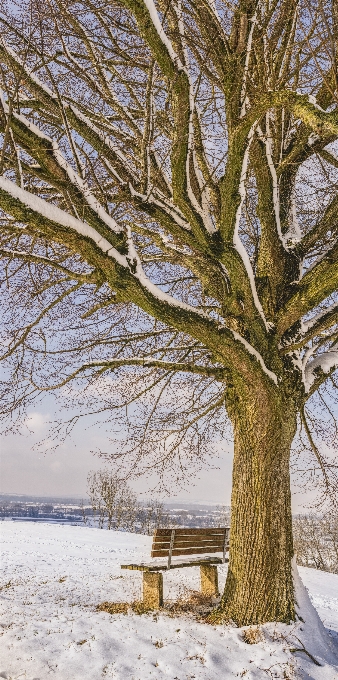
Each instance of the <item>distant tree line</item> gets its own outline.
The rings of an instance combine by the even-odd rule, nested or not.
[[[51,503],[43,503],[36,501],[29,502],[20,500],[16,502],[4,499],[0,503],[0,518],[7,518],[41,520],[41,521],[51,519],[57,521],[78,522],[82,522],[81,509],[79,505],[71,505],[73,506]]]
[[[155,499],[140,501],[125,479],[120,478],[109,470],[90,471],[87,480],[87,491],[91,506],[90,519],[86,513],[87,509],[83,508],[84,519],[85,523],[93,518],[98,527],[105,529],[121,530],[150,535],[158,528],[181,526],[230,526],[230,513],[228,507],[218,506],[214,512],[201,517],[192,514],[187,511],[178,510],[173,513],[165,509],[162,502]],[[313,514],[296,516],[293,520],[294,540],[294,545],[298,565],[304,566],[334,573],[338,573],[338,513],[332,512],[321,516]]]
[[[199,526],[207,524],[209,526],[228,526],[230,521],[228,508],[221,506],[217,506],[214,513],[201,517],[197,517],[186,511],[178,511],[173,513],[165,509],[164,504],[156,498],[140,501],[125,479],[121,478],[108,469],[102,469],[98,471],[90,471],[87,478],[87,492],[91,507],[91,516],[98,527],[107,529],[122,530],[151,535],[155,529],[187,525]],[[86,523],[91,521],[84,505],[82,509],[84,522]]]

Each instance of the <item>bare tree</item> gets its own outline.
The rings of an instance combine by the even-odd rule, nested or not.
[[[131,531],[134,529],[138,508],[137,496],[131,489],[127,483],[109,470],[101,470],[89,472],[87,480],[87,488],[94,516],[98,513],[99,528],[103,528],[106,524],[107,529],[119,529],[123,528]]]
[[[126,481],[106,468],[101,470],[89,472],[87,479],[87,489],[94,517],[98,514],[98,524],[100,528],[124,530],[151,535],[155,529],[167,527],[169,523],[169,515],[165,512],[163,503],[155,498],[142,502],[138,501],[137,497]]]
[[[84,525],[86,526],[88,521],[88,517],[86,513],[86,507],[85,507],[83,499],[82,498],[80,506],[81,510],[82,520]]]
[[[97,478],[96,473],[89,473],[87,480],[87,491],[90,502],[92,509],[93,517],[95,522],[97,517],[98,526],[103,529],[105,514],[104,509],[104,505],[100,491],[99,481]]]
[[[217,520],[215,521],[214,519],[214,525],[218,527],[226,527],[230,526],[230,519],[231,515],[228,507],[223,505],[224,506],[216,506],[215,510],[218,514]]]
[[[148,535],[152,535],[156,528],[174,527],[175,525],[171,519],[169,513],[165,511],[163,502],[155,499],[150,499],[139,503],[137,515],[137,519],[136,528],[140,533],[144,533]]]
[[[224,595],[214,621],[232,619],[241,625],[295,617],[291,562],[293,552],[289,467],[291,445],[298,428],[333,499],[336,466],[327,467],[320,440],[328,429],[334,442],[333,405],[337,383],[338,348],[337,93],[337,4],[330,0],[156,0],[52,0],[10,1],[1,12],[0,60],[2,149],[0,159],[1,248],[4,304],[2,414],[19,414],[48,389],[72,410],[64,428],[67,434],[82,414],[106,414],[116,434],[116,449],[106,455],[120,465],[129,458],[133,474],[170,470],[176,486],[187,472],[191,479],[214,439],[229,435],[226,412],[235,438],[229,570]]]
[[[338,517],[337,513],[331,513],[323,516],[313,515],[315,514],[295,517],[293,523],[295,552],[297,556],[297,561],[300,565],[330,572],[338,573]]]

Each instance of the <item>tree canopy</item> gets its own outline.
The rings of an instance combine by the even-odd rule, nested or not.
[[[13,389],[3,388],[4,412],[22,407],[43,390],[58,389],[73,380],[86,387],[91,408],[116,410],[123,402],[110,395],[119,382],[106,377],[121,367],[135,367],[132,373],[125,369],[120,383],[129,403],[153,386],[155,396],[143,401],[143,419],[149,420],[143,451],[167,437],[166,463],[189,441],[196,453],[218,424],[222,430],[225,387],[237,375],[249,383],[262,378],[276,386],[297,384],[299,410],[305,423],[304,403],[324,384],[335,387],[335,371],[338,364],[337,331],[338,234],[337,203],[337,9],[331,1],[273,0],[222,2],[196,0],[169,2],[147,0],[91,1],[50,0],[46,2],[7,3],[0,17],[2,32],[0,48],[2,94],[0,112],[2,146],[0,162],[1,250],[5,307],[4,358]],[[154,406],[167,394],[163,411]],[[139,427],[134,423],[133,433],[139,444]],[[305,425],[311,438],[311,421]]]
[[[290,448],[299,424],[321,472],[324,488],[334,499],[336,466],[332,459],[328,462],[314,435],[336,437],[334,414],[338,360],[338,174],[338,124],[337,91],[338,10],[334,0],[92,0],[49,0],[45,3],[8,1],[0,14],[1,137],[0,180],[2,291],[4,304],[2,414],[19,413],[45,392],[53,391],[74,409],[66,429],[83,413],[107,413],[108,421],[115,416],[119,428],[132,412],[126,439],[112,457],[131,453],[134,472],[170,466],[178,479],[225,430],[225,410],[232,424],[235,442],[229,572],[218,616],[244,624],[295,618],[291,563],[293,556],[289,472]]]

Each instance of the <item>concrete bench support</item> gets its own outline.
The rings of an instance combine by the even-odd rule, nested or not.
[[[217,566],[213,565],[200,565],[201,591],[204,595],[209,596],[213,596],[218,597],[219,593],[218,586],[218,579]]]
[[[161,572],[149,572],[143,571],[143,602],[145,607],[151,609],[157,609],[163,606],[163,576]]]

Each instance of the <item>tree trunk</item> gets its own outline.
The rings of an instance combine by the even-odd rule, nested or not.
[[[232,620],[239,625],[247,625],[270,621],[283,621],[288,623],[294,619],[294,594],[291,567],[293,552],[291,504],[289,465],[290,449],[296,430],[296,409],[293,401],[281,395],[278,390],[241,387],[241,392],[227,405],[234,429],[234,456],[229,569],[224,593],[216,617],[223,620]]]

